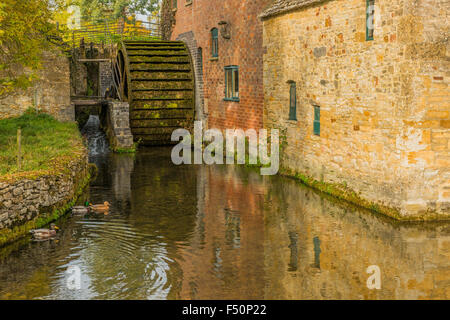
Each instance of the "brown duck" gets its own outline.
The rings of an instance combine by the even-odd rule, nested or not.
[[[31,230],[30,233],[34,236],[32,237],[38,240],[45,240],[54,237],[59,229],[56,225],[52,224],[50,225],[50,229],[39,229]]]
[[[96,213],[101,213],[108,214],[110,205],[108,201],[105,201],[104,204],[92,205],[92,203],[89,207],[90,211]]]

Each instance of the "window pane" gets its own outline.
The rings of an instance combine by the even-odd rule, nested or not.
[[[367,9],[366,7],[367,16],[366,14],[367,19],[366,23],[367,33],[367,39],[369,40],[373,39],[374,31],[374,18],[375,4],[375,0],[367,0]]]
[[[295,120],[297,119],[296,114],[296,85],[295,83],[291,83],[290,90],[290,100],[289,119],[291,120]]]
[[[227,90],[226,97],[228,98],[232,98],[232,72],[231,70],[227,70],[226,72],[227,76]]]
[[[320,107],[316,106],[314,108],[315,113],[314,111],[314,120],[319,121],[320,121]]]
[[[211,30],[211,40],[212,56],[214,57],[218,57],[218,29],[215,28]]]
[[[314,106],[314,121],[313,130],[315,135],[320,135],[320,107],[318,106]]]
[[[234,73],[234,93],[233,97],[238,98],[239,98],[239,74],[237,69],[235,69],[233,73]]]

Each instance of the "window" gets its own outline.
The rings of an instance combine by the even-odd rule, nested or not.
[[[219,51],[218,44],[218,30],[217,28],[213,28],[211,31],[212,41],[211,43],[212,47],[212,57],[218,57],[218,49]]]
[[[320,107],[318,106],[314,106],[314,122],[313,129],[314,135],[316,135],[320,136]]]
[[[297,120],[296,107],[297,100],[296,93],[296,84],[294,81],[290,81],[287,83],[290,83],[290,99],[289,116],[289,120]]]
[[[374,18],[375,4],[375,0],[366,0],[366,41],[369,41],[374,39]]]
[[[223,100],[234,101],[239,101],[239,71],[238,66],[229,66],[225,67],[225,99]]]
[[[177,0],[172,0],[172,8],[175,9],[177,8]]]

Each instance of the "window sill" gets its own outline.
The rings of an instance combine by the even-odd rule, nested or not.
[[[172,8],[172,12],[175,13],[177,12],[177,8]]]
[[[185,5],[185,6],[189,6],[192,5],[193,2],[191,0],[190,2],[186,2]]]
[[[213,57],[208,60],[212,61],[217,61],[220,59],[217,57]]]
[[[226,101],[233,102],[240,102],[240,99],[238,98],[225,98],[222,100]]]

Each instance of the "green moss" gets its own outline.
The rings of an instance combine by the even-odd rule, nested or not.
[[[112,149],[113,151],[113,152],[121,154],[124,153],[136,153],[137,151],[138,146],[138,142],[135,142],[131,148],[124,148],[116,147]]]
[[[399,221],[426,221],[449,220],[449,217],[444,215],[440,215],[435,212],[429,211],[420,215],[410,216],[402,216],[398,208],[391,207],[370,201],[361,197],[353,190],[347,186],[347,183],[335,184],[316,180],[304,174],[283,168],[280,170],[280,174],[287,177],[293,178],[308,186],[333,197],[350,203],[362,208],[368,209],[379,214],[382,214]]]

